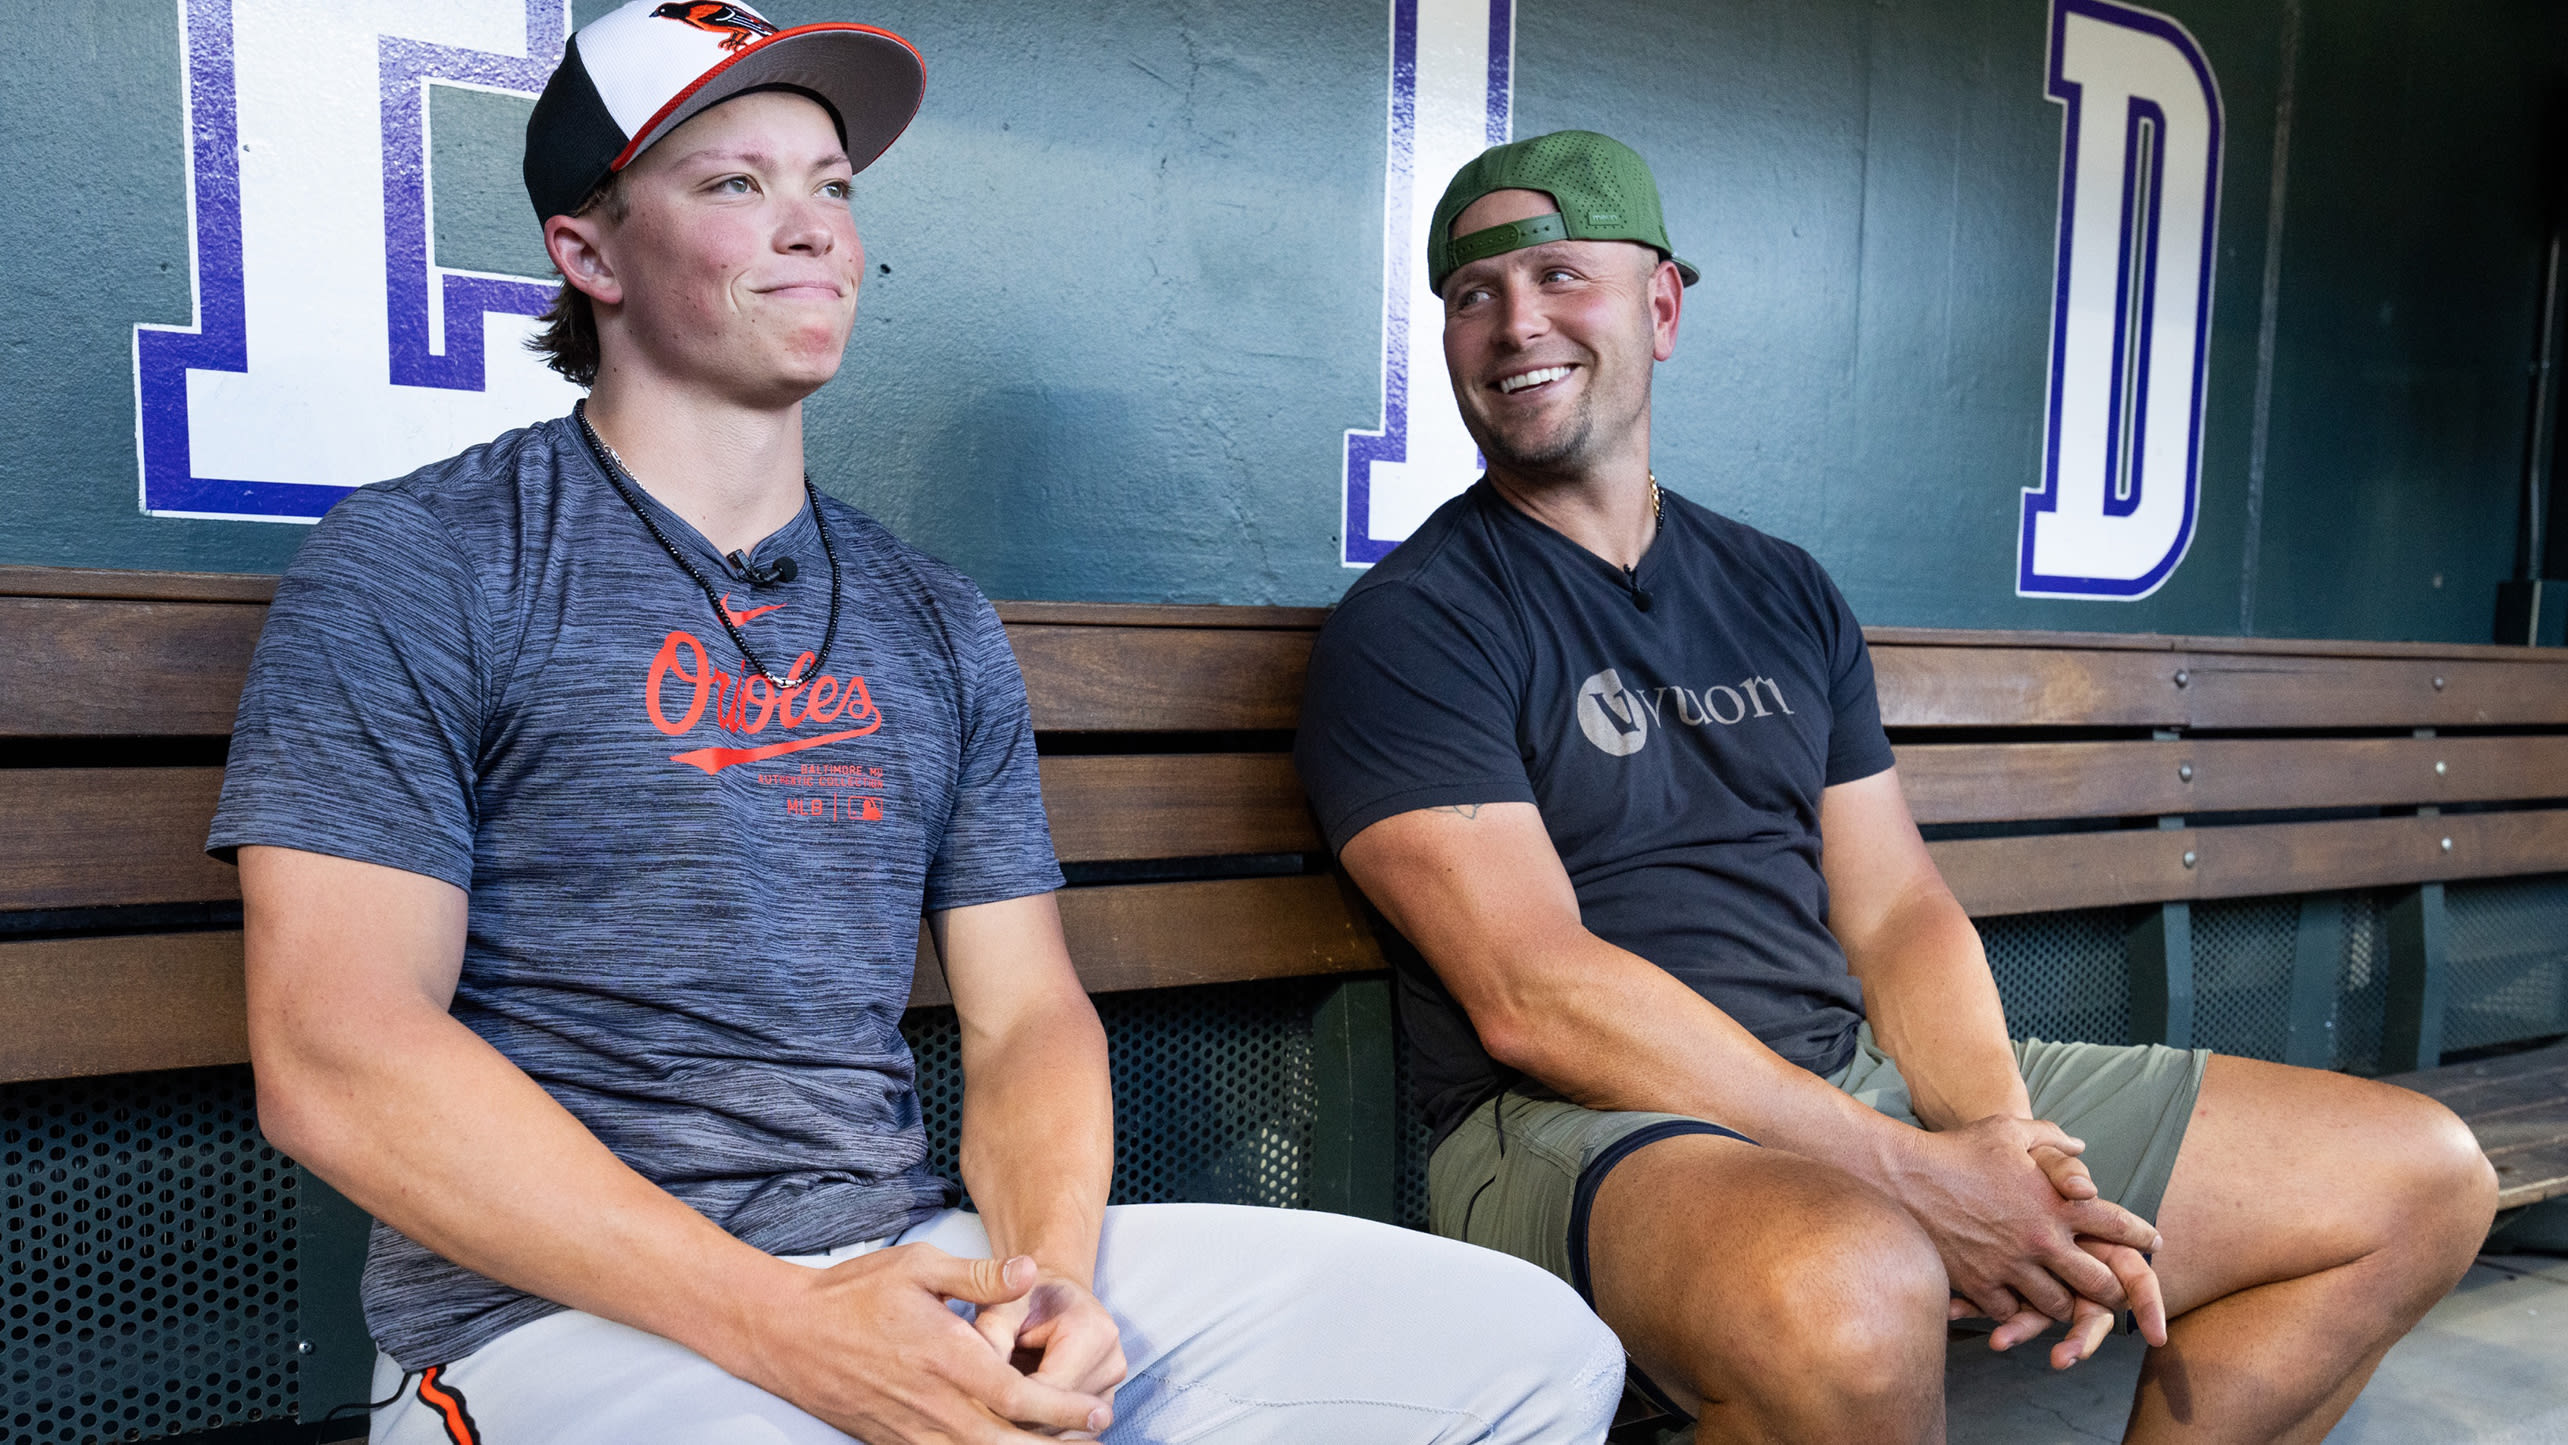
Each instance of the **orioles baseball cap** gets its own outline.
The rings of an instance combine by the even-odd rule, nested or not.
[[[539,220],[575,212],[600,183],[686,120],[726,100],[756,89],[787,88],[809,93],[832,110],[853,168],[862,171],[904,131],[918,109],[924,86],[924,63],[909,42],[885,29],[840,21],[780,29],[745,5],[702,0],[633,0],[572,34],[528,122],[523,178]]]
[[[1638,153],[1615,139],[1587,130],[1563,130],[1487,149],[1457,172],[1434,211],[1428,236],[1428,269],[1431,290],[1439,294],[1454,270],[1479,259],[1557,240],[1621,240],[1647,245],[1676,265],[1685,286],[1699,281],[1697,268],[1674,256],[1666,231],[1659,193],[1650,169]],[[1558,211],[1457,236],[1449,234],[1456,218],[1473,203],[1492,192],[1521,188],[1551,195]]]

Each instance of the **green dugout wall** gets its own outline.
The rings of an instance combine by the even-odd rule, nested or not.
[[[2544,147],[2568,58],[2568,13],[2538,1],[2166,0],[2216,76],[2224,127],[2195,536],[2165,584],[2137,602],[2017,596],[2021,494],[2042,480],[2064,109],[2047,98],[2047,0],[1516,1],[1509,12],[1513,133],[1586,125],[1628,138],[1656,163],[1678,246],[1703,268],[1677,358],[1659,373],[1659,471],[1671,486],[1813,548],[1870,623],[2486,640],[2498,583],[2514,572],[2542,274],[2560,158]],[[859,16],[910,35],[929,59],[929,98],[913,132],[860,181],[858,212],[874,265],[847,368],[811,405],[816,478],[1011,598],[1323,603],[1339,594],[1345,433],[1381,425],[1386,93],[1401,3],[1083,5],[777,2],[777,20]],[[136,325],[187,326],[194,305],[182,44],[189,1],[57,0],[0,63],[0,463],[0,562],[233,570],[281,569],[301,526],[144,516],[137,504]],[[431,264],[516,275],[543,269],[515,173],[525,101],[490,88],[426,86]],[[315,94],[379,78],[314,73]]]
[[[1811,547],[1870,623],[2486,641],[2499,585],[2526,544],[2521,495],[2530,447],[2544,268],[2567,161],[2568,11],[2549,0],[2160,0],[2216,78],[2221,144],[2196,513],[2181,562],[2134,602],[2018,596],[2023,494],[2043,481],[2062,199],[2063,110],[2049,95],[2054,0],[1467,0],[1506,23],[1506,123],[1525,135],[1573,125],[1611,131],[1655,163],[1677,245],[1706,275],[1691,295],[1678,357],[1659,372],[1657,468],[1688,495]],[[810,405],[815,479],[961,566],[995,597],[1319,605],[1343,590],[1349,435],[1385,426],[1386,236],[1402,16],[1466,0],[1301,0],[1291,5],[772,0],[779,21],[857,18],[912,37],[928,58],[929,92],[913,132],[861,180],[856,204],[873,265],[847,369]],[[145,515],[137,329],[199,321],[216,212],[189,85],[263,54],[265,89],[244,85],[237,167],[336,229],[333,243],[275,264],[252,312],[347,260],[345,214],[366,185],[417,180],[414,269],[511,284],[544,268],[516,176],[525,102],[505,79],[397,86],[419,54],[352,27],[416,28],[421,14],[514,17],[521,35],[563,18],[548,0],[50,0],[0,53],[0,563],[272,571],[307,535],[298,525]],[[210,1439],[312,1439],[277,1426],[365,1396],[371,1348],[352,1316],[356,1232],[364,1221],[258,1140],[245,1068],[16,1084],[0,1091],[1,1280],[34,1321],[0,1341],[0,1436],[15,1442],[153,1437],[228,1426]],[[1396,1069],[1379,982],[1298,983],[1111,998],[1107,1013],[1127,1115],[1119,1198],[1221,1198],[1420,1218],[1418,1130],[1345,1081]],[[2387,997],[2402,901],[2387,893],[2206,903],[2187,925],[2197,1041],[2229,1051],[2376,1073],[2395,1012]],[[2495,1047],[2568,1027],[2568,879],[2453,884],[2448,919],[2445,1048]],[[2158,910],[2112,909],[1996,920],[1984,931],[2012,1019],[2028,1033],[2120,1040],[2148,1033],[2130,1009],[2133,940]],[[403,169],[332,133],[355,172],[273,162],[314,139],[259,107],[354,100],[356,121],[391,130],[401,95],[416,97],[420,154]],[[950,1013],[913,1017],[927,1108],[950,1149],[956,1072]],[[234,407],[233,431],[296,437],[337,427],[361,450],[372,417]],[[390,293],[294,318],[305,341],[387,324]],[[118,930],[135,918],[9,914],[0,937]],[[388,268],[393,226],[354,238]],[[159,1169],[157,1194],[131,1184],[137,1158]]]

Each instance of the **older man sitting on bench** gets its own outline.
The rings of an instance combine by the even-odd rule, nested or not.
[[[2495,1178],[2463,1125],[2435,1102],[2364,1080],[2193,1051],[2010,1039],[1978,935],[1937,874],[1904,803],[1857,620],[1811,556],[1663,488],[1651,469],[1651,371],[1674,352],[1690,266],[1672,256],[1654,180],[1637,154],[1601,135],[1567,131],[1493,149],[1462,168],[1434,213],[1427,255],[1455,397],[1489,470],[1348,592],[1315,652],[1296,757],[1324,828],[1352,875],[1416,949],[1400,975],[1419,1098],[1437,1137],[1429,1178],[1434,1228],[1541,1263],[1587,1294],[1649,1381],[1709,1439],[1878,1442],[1941,1439],[1947,1319],[1988,1315],[2000,1350],[2067,1323],[2054,1366],[2085,1360],[2126,1308],[2152,1344],[2129,1422],[2130,1440],[2318,1441],[2390,1347],[2465,1271],[2492,1215]]]

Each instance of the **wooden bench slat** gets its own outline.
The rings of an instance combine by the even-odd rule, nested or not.
[[[1058,857],[1067,862],[1315,852],[1324,847],[1288,755],[1274,753],[1081,756],[1048,757],[1040,765],[1045,804]]]
[[[2468,815],[2363,819],[2166,830],[2140,828],[2098,832],[1936,841],[1928,849],[1966,911],[1978,917],[2169,901],[2265,896],[2568,870],[2568,808]],[[2192,868],[2181,861],[2188,850],[2197,854]]]
[[[0,1082],[239,1063],[247,1059],[241,935],[238,931],[134,935],[0,944],[0,999],[8,1000],[8,1027],[0,1029]],[[1305,875],[1069,889],[1058,895],[1066,938],[1084,984],[1092,993],[1373,971],[1387,966],[1349,888],[1331,875]],[[912,1007],[952,1002],[925,928],[920,931]]]
[[[275,575],[77,568],[10,564],[0,566],[0,597],[45,597],[267,603],[273,599],[278,579]]]
[[[2063,648],[1926,645],[1885,640],[1875,650],[1885,722],[1894,727],[2018,726],[2391,727],[2568,723],[2568,674],[2542,660],[2283,653],[2260,650],[2171,652],[2103,645]],[[0,662],[0,693],[20,703],[0,717],[0,736],[198,735],[227,733],[250,648],[264,619],[264,578],[185,578],[153,588],[113,574],[86,574],[47,587],[93,594],[81,597],[0,595],[0,626],[22,644]],[[1010,604],[1015,615],[1082,620],[1013,622],[1009,629],[1035,698],[1040,729],[1281,730],[1293,726],[1313,631],[1310,609],[1262,609],[1255,626],[1179,626],[1181,608],[1113,609],[1064,604]],[[172,596],[224,595],[234,602],[111,600],[111,593]]]
[[[1349,885],[1330,875],[1298,876],[1084,887],[1058,893],[1065,936],[1085,988],[1094,993],[1380,970],[1387,965]],[[928,933],[921,928],[912,1007],[952,1002]]]
[[[0,944],[0,999],[7,1000],[7,1026],[0,1029],[0,1083],[236,1063],[247,1060],[241,934],[232,931],[103,937]]]
[[[1935,841],[1926,845],[1941,875],[1967,913],[1974,918],[2162,901],[2190,896],[2194,881],[2181,864],[2182,833],[2133,829],[2094,833]]]
[[[2184,739],[2170,742],[1908,744],[1895,748],[1904,789],[1919,823],[1946,823],[2332,807],[2433,804],[2568,796],[2568,736],[2513,737]]]
[[[2442,658],[2380,658],[2193,654],[2178,658],[2190,674],[2186,694],[2190,725],[2201,728],[2332,728],[2568,724],[2568,672],[2542,664]]]
[[[1288,731],[1295,726],[1313,635],[1302,629],[1196,629],[1078,625],[1018,624],[1007,631],[1026,681],[1037,731]]]
[[[2517,1207],[2568,1194],[2568,1142],[2533,1150],[2492,1153],[2490,1159],[2498,1174],[2500,1189],[2497,1204],[2500,1209]]]
[[[2525,1072],[2545,1073],[2568,1065],[2568,1041],[2547,1048],[2447,1065],[2420,1073],[2383,1076],[2390,1082],[2402,1082],[2410,1078],[2434,1078],[2434,1087],[2423,1090],[2440,1099],[2484,1089],[2502,1087]]]
[[[2085,632],[2026,629],[1964,629],[1867,625],[1862,632],[1873,647],[1897,646],[1988,647],[2149,651],[2165,653],[2220,653],[2346,657],[2425,657],[2520,662],[2568,667],[2568,650],[2509,644],[2478,644],[2340,639],[2255,638],[2192,635]]]
[[[1884,646],[1872,651],[1882,719],[1887,727],[2048,726],[2175,727],[2187,721],[2186,699],[2171,678],[2181,665],[2168,654],[2146,651]]]
[[[237,899],[237,870],[207,857],[202,848],[221,787],[221,768],[0,769],[0,909],[80,908]]]
[[[2493,1157],[2504,1152],[2533,1152],[2568,1143],[2568,1095],[2556,1095],[2549,1099],[2527,1103],[2498,1113],[2474,1113],[2466,1118],[2483,1149]]]
[[[11,642],[0,654],[0,737],[201,736],[230,734],[252,651],[268,608],[250,603],[152,602],[0,596],[0,635]]]
[[[2383,1081],[2428,1094],[2465,1117],[2568,1094],[2568,1041],[2547,1047],[2387,1078]]]
[[[1905,744],[1894,748],[1902,789],[1915,819],[1921,824],[2148,815],[2187,811],[2192,795],[2176,771],[2182,757],[2170,743],[2091,743]]]
[[[2568,1057],[2553,1050],[2554,1062],[2545,1068],[2511,1075],[2496,1079],[2463,1082],[2424,1090],[2466,1117],[2496,1117],[2517,1109],[2537,1106],[2553,1098],[2568,1097]]]
[[[236,900],[237,870],[207,857],[201,849],[222,784],[220,768],[0,770],[0,910]],[[1323,847],[1286,754],[1183,754],[1055,757],[1039,765],[1057,850],[1066,862],[1318,851]]]
[[[2105,726],[2220,729],[2453,727],[2568,723],[2568,671],[2540,661],[2442,657],[2311,655],[2207,649],[2174,653],[2101,647],[2047,648],[1930,646],[1884,643],[1873,650],[1883,721],[1894,728]]]
[[[1903,780],[1920,822],[2119,815],[2350,803],[2444,801],[2568,789],[2568,738],[2477,738],[1970,745],[1913,745],[1899,750]],[[220,784],[219,768],[0,770],[0,908],[73,907],[226,900],[238,897],[235,870],[204,857],[200,848]],[[1316,851],[1322,847],[1286,754],[1203,754],[1053,757],[1040,765],[1057,848],[1066,862]],[[2174,764],[2188,759],[2196,766],[2192,784],[2177,780]],[[2075,849],[2095,835],[2075,835],[2062,844]]]

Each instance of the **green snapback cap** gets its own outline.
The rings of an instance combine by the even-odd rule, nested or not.
[[[1474,260],[1556,240],[1618,240],[1645,244],[1676,264],[1685,286],[1699,281],[1697,268],[1673,255],[1654,178],[1641,155],[1619,141],[1592,131],[1565,130],[1489,148],[1456,173],[1432,215],[1427,256],[1430,286],[1437,294],[1454,271]],[[1459,214],[1487,194],[1506,189],[1527,189],[1552,195],[1559,211],[1454,237],[1448,233]]]

